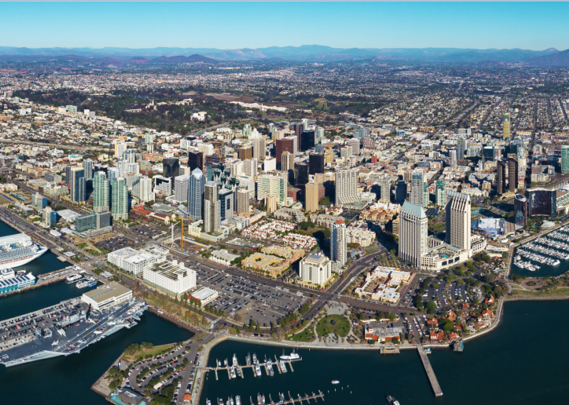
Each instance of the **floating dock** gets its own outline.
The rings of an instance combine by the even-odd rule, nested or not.
[[[424,349],[421,345],[417,347],[418,352],[423,364],[430,383],[435,397],[440,397],[444,395],[441,389],[435,374],[428,357]]]

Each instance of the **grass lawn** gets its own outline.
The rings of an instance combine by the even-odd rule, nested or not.
[[[80,249],[86,248],[85,247],[87,244],[84,242],[77,244],[76,246]]]
[[[310,342],[315,340],[315,335],[313,330],[313,326],[310,326],[300,333],[295,334],[289,337],[288,340],[293,341],[306,342]]]
[[[320,320],[316,326],[316,330],[318,335],[323,337],[329,334],[333,334],[334,333],[341,337],[346,337],[350,330],[350,323],[348,319],[343,316],[339,315],[328,315]]]
[[[148,355],[153,356],[161,352],[169,350],[176,345],[173,342],[172,344],[168,344],[159,346],[154,346],[154,347],[150,349],[146,349],[142,348],[139,352],[134,355],[130,356],[123,353],[124,354],[120,357],[130,362],[138,358],[141,358]]]

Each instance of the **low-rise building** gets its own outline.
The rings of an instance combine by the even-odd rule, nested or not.
[[[82,295],[81,301],[91,305],[92,308],[99,311],[110,308],[132,299],[132,290],[129,289],[116,282],[111,282],[111,283],[103,285]]]
[[[220,264],[222,264],[226,266],[230,266],[232,262],[241,256],[229,253],[226,249],[218,249],[220,250],[215,250],[211,252],[211,257],[210,255],[209,260],[211,260]]]
[[[213,301],[219,297],[219,293],[216,291],[207,287],[203,287],[191,293],[191,298],[196,301],[200,302],[201,306],[203,307]]]

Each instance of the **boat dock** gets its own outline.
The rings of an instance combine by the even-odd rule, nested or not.
[[[419,345],[417,348],[420,357],[423,364],[430,383],[435,396],[436,397],[440,397],[444,395],[441,389],[433,369],[426,353],[423,346]]]
[[[216,381],[219,380],[219,376],[218,372],[225,370],[228,374],[229,379],[235,378],[237,377],[232,377],[231,371],[233,368],[237,375],[245,379],[244,369],[251,368],[254,376],[256,376],[255,367],[255,363],[234,366],[229,364],[229,362],[222,366],[220,362],[216,359],[217,367],[196,367],[196,368],[206,372],[211,372],[212,370],[215,374]],[[275,359],[272,363],[273,370],[276,369],[280,375],[287,372],[286,365],[290,368],[291,372],[295,372],[291,362],[303,360],[301,358],[294,360],[279,360],[275,355]],[[270,376],[270,374],[267,361],[262,362],[258,362],[261,370],[264,369],[266,375]],[[281,361],[283,364],[283,368],[281,368]]]
[[[273,405],[297,404],[302,405],[304,400],[308,404],[310,404],[310,400],[314,400],[315,403],[319,397],[324,402],[324,394],[319,390],[317,395],[312,391],[312,395],[304,394],[304,397],[298,394],[296,399],[287,391],[288,398],[287,400],[285,395],[283,395],[284,400],[280,400],[276,402],[272,399],[269,394],[269,400],[268,404]],[[250,396],[251,405],[255,405],[253,400]]]

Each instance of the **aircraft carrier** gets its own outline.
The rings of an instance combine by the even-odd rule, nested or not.
[[[91,310],[89,305],[75,298],[38,311],[0,322],[0,363],[10,367],[41,360],[78,353],[84,348],[105,338],[124,328],[130,328],[136,325],[143,313],[147,308],[147,303],[131,300],[100,312]]]

